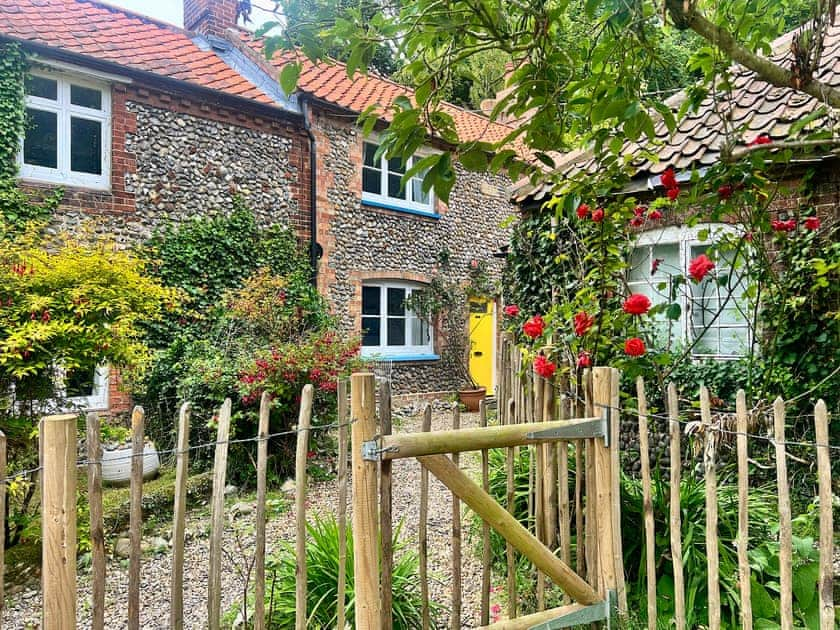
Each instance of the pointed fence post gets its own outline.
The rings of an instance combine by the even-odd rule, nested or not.
[[[208,629],[213,630],[219,630],[221,622],[221,573],[224,518],[224,492],[226,481],[226,476],[229,442],[229,435],[231,415],[231,400],[226,398],[219,412],[214,465],[213,488],[211,503],[211,523],[209,559],[208,594]]]
[[[142,558],[142,509],[145,419],[144,408],[135,405],[131,420],[132,444],[130,492],[130,522],[129,531],[130,547],[129,570],[128,605],[128,630],[140,630],[140,597]]]
[[[189,437],[191,406],[189,402],[184,402],[180,408],[177,440],[176,445],[176,473],[174,498],[172,542],[172,564],[170,586],[170,629],[175,630],[183,630],[184,624],[183,593],[183,582],[186,521],[186,506],[187,480],[189,472]]]
[[[254,630],[264,630],[266,626],[265,613],[265,559],[266,537],[266,505],[267,481],[268,440],[271,400],[271,395],[267,392],[263,392],[260,403],[258,430],[257,461],[257,502],[255,514],[255,575]]]
[[[312,384],[308,384],[303,387],[297,427],[296,462],[296,581],[296,630],[306,630],[307,624],[307,585],[308,579],[306,551],[307,531],[306,510],[308,449],[314,390]]]
[[[106,564],[104,534],[102,492],[102,452],[100,438],[100,421],[97,413],[91,412],[86,415],[86,431],[88,470],[88,497],[90,520],[91,558],[91,598],[92,602],[91,621],[91,630],[104,630],[105,595]]]

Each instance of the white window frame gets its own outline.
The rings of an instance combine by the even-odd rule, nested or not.
[[[687,283],[692,284],[688,271],[688,266],[693,258],[692,249],[699,246],[712,246],[721,236],[738,234],[736,227],[728,224],[710,223],[692,227],[682,226],[673,226],[645,231],[638,235],[634,247],[652,247],[668,245],[677,245],[679,249],[680,273],[687,278]],[[689,343],[694,342],[694,327],[692,321],[692,311],[694,300],[691,295],[691,286],[685,286],[678,292],[677,301],[681,308],[681,316],[677,322],[673,322],[682,341]],[[721,324],[719,316],[706,330],[740,329],[746,331],[744,353],[751,347],[753,331],[748,320],[741,324]],[[692,352],[692,357],[701,359],[705,358],[716,359],[738,359],[746,354],[709,353],[696,351],[696,345]],[[631,281],[628,277],[628,287],[632,293],[636,287],[645,286],[652,287],[654,291],[659,292],[657,285],[660,281],[638,280]],[[700,233],[705,231],[709,234],[705,240],[700,240]],[[738,298],[734,295],[729,298],[733,302]],[[670,294],[670,287],[665,290]]]
[[[389,288],[406,290],[406,297],[414,291],[424,289],[424,284],[408,282],[376,280],[363,282],[361,289],[374,287],[380,289],[380,311],[378,315],[364,314],[363,292],[361,303],[360,326],[363,326],[364,318],[377,317],[380,321],[380,344],[376,346],[361,346],[361,356],[367,358],[380,358],[396,360],[433,360],[438,358],[434,351],[434,327],[428,322],[429,342],[423,345],[404,345],[398,346],[388,345],[388,328],[387,293]],[[405,340],[411,339],[413,323],[420,318],[409,310],[405,308]]]
[[[428,191],[428,199],[426,203],[421,203],[413,200],[414,191],[411,179],[422,181],[422,176],[418,174],[411,178],[404,188],[407,199],[388,196],[388,180],[389,176],[388,161],[384,154],[380,158],[379,163],[380,185],[381,194],[364,191],[364,174],[366,167],[364,157],[365,145],[370,145],[378,148],[379,144],[376,137],[371,137],[363,140],[362,151],[362,203],[372,206],[404,211],[416,214],[437,217],[436,208],[436,200],[433,190]],[[432,152],[425,150],[421,150],[414,154],[408,161],[405,167],[406,171],[410,169],[416,160],[423,158]]]
[[[57,117],[57,168],[52,168],[27,164],[24,161],[24,146],[25,136],[21,138],[19,145],[18,162],[21,178],[35,182],[55,184],[105,191],[110,190],[111,182],[111,144],[112,128],[111,105],[111,92],[108,84],[71,74],[31,68],[29,75],[57,81],[57,101],[25,94],[25,107],[55,113]],[[101,126],[101,175],[71,171],[70,124],[73,117],[98,122]],[[97,110],[71,104],[70,98],[71,84],[81,87],[99,91],[102,96],[102,110]]]
[[[93,383],[93,389],[90,396],[66,397],[65,380],[66,371],[60,367],[56,369],[55,389],[57,394],[56,399],[60,402],[61,411],[72,411],[80,409],[87,410],[107,410],[109,406],[109,369],[107,365],[102,365],[95,368]]]

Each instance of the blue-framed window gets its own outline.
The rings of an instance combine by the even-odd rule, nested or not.
[[[400,158],[386,159],[383,154],[378,160],[375,155],[380,146],[373,142],[365,141],[363,147],[362,188],[362,200],[376,206],[409,211],[422,214],[435,215],[434,195],[430,192],[423,192],[422,181],[425,173],[419,173],[412,177],[404,186],[402,180],[404,173],[421,157],[416,155],[412,157],[404,164]]]
[[[422,285],[402,282],[379,281],[362,284],[362,356],[379,356],[384,358],[415,357],[434,357],[433,339],[432,330],[428,321],[416,315],[406,308],[405,299],[414,292],[422,290]]]

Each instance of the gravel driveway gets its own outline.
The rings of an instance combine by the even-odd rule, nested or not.
[[[205,509],[190,513],[187,526],[188,538],[185,553],[185,590],[184,594],[185,628],[200,630],[206,626],[206,607],[208,544],[207,532],[209,519]],[[428,524],[430,573],[435,578],[430,585],[431,597],[448,608],[450,599],[451,551],[451,495],[432,475],[430,485],[429,516]],[[168,553],[144,555],[142,574],[141,601],[141,627],[148,630],[168,628],[171,557]],[[409,544],[416,545],[419,516],[419,464],[414,460],[398,460],[393,465],[393,511],[395,523],[404,520],[402,535]],[[225,548],[229,555],[223,559],[223,611],[242,599],[244,579],[237,567],[245,563],[238,549],[253,550],[253,537],[246,534],[235,536],[236,522],[254,518],[251,513],[234,517],[232,506],[242,501],[234,498],[228,501],[230,524],[225,533]],[[480,598],[480,563],[473,554],[474,544],[469,538],[471,516],[463,517],[463,597],[461,627],[468,628],[478,626]],[[125,561],[110,559],[107,568],[106,595],[106,627],[110,630],[126,627],[128,570]],[[10,596],[3,614],[2,628],[19,629],[40,627],[41,589],[31,589]],[[331,481],[311,485],[307,504],[310,512],[324,514],[334,513],[337,501],[337,482]],[[269,554],[281,540],[293,540],[295,517],[293,501],[289,510],[272,518],[266,526]],[[80,571],[77,628],[88,628],[90,624],[90,584],[88,571]],[[421,415],[395,418],[395,432],[419,431]],[[451,428],[451,411],[437,410],[433,416],[433,431]],[[470,454],[461,457],[461,466],[474,474],[478,468],[478,456]],[[478,414],[461,414],[462,427],[477,426]],[[444,613],[437,626],[448,627],[448,614]]]

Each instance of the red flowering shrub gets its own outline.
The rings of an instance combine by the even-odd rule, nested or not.
[[[592,212],[592,218],[591,216],[593,222],[598,223],[602,222],[605,216],[605,212],[604,212],[603,208],[599,207]]]
[[[554,374],[556,370],[556,365],[542,354],[539,354],[534,360],[534,371],[540,376],[544,378],[551,378]]]
[[[583,203],[578,206],[576,212],[579,219],[584,219],[589,214],[590,210],[589,205]]]
[[[582,336],[586,334],[594,324],[595,318],[582,311],[575,315],[574,320],[574,327],[575,335]]]
[[[633,211],[634,216],[637,217],[643,217],[647,211],[647,208],[644,206],[636,206]]]
[[[505,307],[503,311],[506,317],[516,317],[520,312],[518,305],[514,304],[510,304]]]
[[[805,219],[804,223],[804,227],[809,230],[816,230],[820,228],[821,224],[820,219],[816,216],[810,216]]]
[[[540,315],[536,315],[523,324],[523,333],[531,339],[535,339],[539,337],[544,333],[545,327],[545,323],[543,319]]]
[[[627,355],[635,357],[642,356],[646,353],[645,343],[638,337],[628,338],[625,342],[624,350]]]
[[[648,219],[653,220],[658,220],[662,219],[663,215],[662,214],[658,209],[655,209],[650,211],[648,215]]]
[[[644,224],[645,220],[644,217],[640,216],[634,216],[629,222],[630,226],[633,227],[640,227]]]
[[[791,219],[787,220],[775,220],[771,221],[771,225],[772,229],[776,232],[793,232],[796,228],[796,223],[795,219]]]
[[[701,282],[709,272],[715,268],[715,263],[704,254],[701,254],[691,261],[688,268],[689,274],[697,283]]]
[[[770,144],[772,143],[772,139],[767,133],[763,133],[756,137],[755,139],[748,143],[748,146],[757,146]]]
[[[680,188],[676,185],[675,187],[667,189],[666,193],[668,197],[671,201],[675,201],[679,196],[680,192]]]
[[[632,315],[643,315],[647,313],[651,307],[651,303],[649,298],[642,294],[632,294],[623,302],[622,307],[625,312]]]
[[[717,193],[718,191],[718,197],[722,200],[726,200],[730,199],[733,193],[733,189],[732,185],[728,184],[724,184],[719,187]]]

